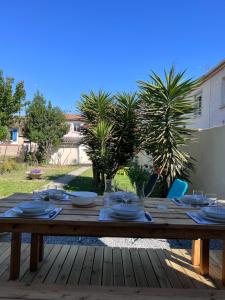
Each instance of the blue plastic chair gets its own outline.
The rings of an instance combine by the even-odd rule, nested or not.
[[[184,181],[179,179],[175,179],[168,193],[167,198],[173,199],[174,198],[178,198],[184,195],[186,192],[188,188],[188,183]]]

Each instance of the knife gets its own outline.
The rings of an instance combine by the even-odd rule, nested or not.
[[[145,216],[147,220],[151,222],[152,221],[152,217],[151,217],[150,213],[145,211]]]
[[[49,218],[52,218],[57,212],[57,210],[53,210],[53,211],[49,213]]]

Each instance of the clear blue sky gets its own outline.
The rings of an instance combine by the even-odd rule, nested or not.
[[[73,110],[82,92],[101,89],[113,92],[118,91],[132,91],[136,89],[136,80],[146,80],[151,69],[161,73],[164,67],[168,67],[175,63],[178,69],[188,68],[189,75],[197,77],[225,58],[225,0],[190,0],[186,1],[174,0],[52,0],[0,0],[0,67],[6,75],[14,76],[16,80],[24,79],[27,92],[27,98],[31,99],[34,93],[38,89],[51,101],[65,110]]]

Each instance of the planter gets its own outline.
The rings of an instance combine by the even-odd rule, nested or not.
[[[28,177],[31,179],[41,179],[41,177],[43,174],[43,172],[37,173],[27,172]]]

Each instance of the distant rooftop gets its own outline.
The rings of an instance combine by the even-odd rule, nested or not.
[[[67,121],[80,121],[84,119],[80,114],[65,114],[65,117]]]

